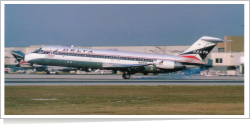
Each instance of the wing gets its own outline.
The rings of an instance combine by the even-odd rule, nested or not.
[[[151,65],[153,64],[116,64],[108,63],[104,63],[102,67],[105,68],[125,68],[134,67],[138,67]]]

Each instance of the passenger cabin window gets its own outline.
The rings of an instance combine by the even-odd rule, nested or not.
[[[58,55],[70,56],[83,57],[101,58],[108,59],[114,59],[123,60],[138,61],[153,62],[153,59],[149,59],[137,58],[124,57],[114,56],[108,56],[100,55],[84,54],[69,53],[67,52],[57,52],[57,50],[53,51],[53,54]],[[36,53],[49,54],[50,52],[42,50],[42,48],[40,48],[38,49],[32,53]],[[217,58],[216,61],[216,63],[222,63],[222,58]],[[64,50],[66,50],[65,48]]]

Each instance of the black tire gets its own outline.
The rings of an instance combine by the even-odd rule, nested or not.
[[[125,73],[122,75],[123,79],[130,79],[130,74],[126,73]]]

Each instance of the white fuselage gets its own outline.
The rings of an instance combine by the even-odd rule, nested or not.
[[[46,46],[48,47],[43,47],[36,51],[32,53],[25,55],[25,61],[34,64],[54,66],[58,66],[73,67],[82,68],[105,69],[118,69],[129,67],[133,67],[145,65],[148,69],[147,72],[154,72],[159,71],[161,70],[153,65],[158,60],[157,64],[160,60],[161,60],[169,62],[181,62],[183,63],[187,62],[194,62],[194,60],[192,59],[178,56],[148,53],[129,52],[125,51],[103,50],[93,49],[89,49],[70,47],[61,47]],[[171,64],[169,69],[170,70],[174,69],[175,67]],[[170,63],[166,63],[167,65],[170,64]]]

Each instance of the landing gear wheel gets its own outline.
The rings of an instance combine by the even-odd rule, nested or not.
[[[130,74],[126,73],[125,73],[122,75],[123,79],[130,79]]]
[[[47,73],[46,71],[46,74],[50,74],[49,70]]]

